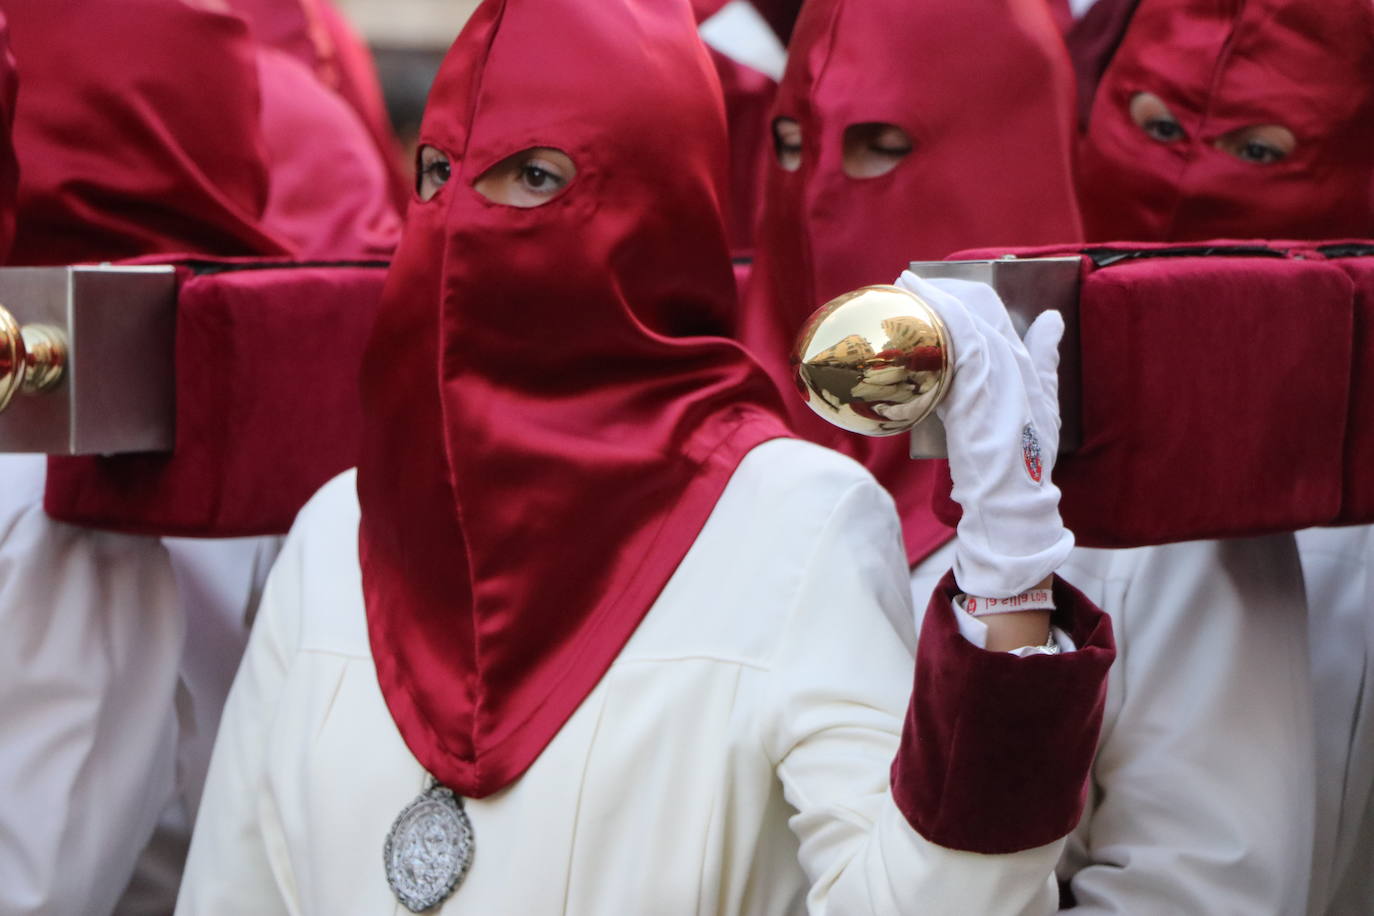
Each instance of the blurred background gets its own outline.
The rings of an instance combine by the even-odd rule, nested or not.
[[[337,5],[375,48],[395,54],[421,50],[442,53],[451,43],[479,0],[338,0]]]

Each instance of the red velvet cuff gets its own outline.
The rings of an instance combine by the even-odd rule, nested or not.
[[[1341,507],[1334,524],[1353,524],[1374,522],[1374,242],[1364,242],[1362,246],[1370,253],[1356,257],[1334,257],[1328,263],[1346,273],[1355,284],[1354,319],[1351,351],[1352,357],[1352,376],[1348,417],[1348,432],[1344,449],[1344,468]]]
[[[1104,710],[1108,668],[1116,655],[1110,619],[1075,588],[1055,578],[1055,624],[1070,634],[1078,650],[1067,654],[1021,657],[978,649],[960,635],[950,602],[959,590],[951,572],[942,579],[930,601],[919,640],[914,690],[891,778],[893,797],[910,824],[927,840],[948,848],[988,854],[1009,853],[1044,845],[1068,834],[1081,817]]]
[[[73,524],[140,534],[225,537],[286,532],[300,506],[329,478],[355,464],[360,427],[358,388],[363,349],[380,297],[386,265],[305,265],[239,261],[180,264],[175,347],[176,405],[175,448],[171,454],[136,454],[105,457],[54,457],[49,460],[44,506],[50,517]]]
[[[1074,454],[1061,456],[1054,471],[1065,523],[1083,546],[1120,547],[1255,534],[1331,523],[1342,511],[1364,506],[1374,487],[1349,456],[1374,447],[1374,431],[1346,442],[1351,413],[1354,288],[1350,273],[1330,261],[1298,258],[1265,242],[1220,240],[1187,247],[1121,243],[1092,248],[1099,262],[1140,250],[1237,250],[1251,253],[1237,256],[1161,256],[1124,260],[1084,272],[1079,298],[1083,444]],[[944,487],[934,493],[934,511],[946,524],[956,524],[961,512]],[[1077,250],[1060,247],[1017,252],[1023,256],[1066,254]],[[955,257],[987,257],[995,252],[973,251]],[[1361,485],[1352,485],[1351,474],[1361,474]],[[1355,356],[1355,373],[1365,353]]]

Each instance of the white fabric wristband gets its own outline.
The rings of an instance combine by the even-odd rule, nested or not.
[[[1006,613],[1036,610],[1053,610],[1055,607],[1052,590],[1048,588],[1034,588],[1006,598],[983,597],[964,595],[963,610],[967,613],[977,617]]]
[[[977,648],[987,650],[988,626],[983,620],[962,611],[963,596],[956,596],[951,603],[951,611],[955,616],[957,627],[962,637]],[[1054,648],[1050,648],[1050,644],[1021,647],[1007,653],[1019,657],[1049,654],[1064,654],[1076,651],[1077,647],[1071,637],[1063,630],[1058,627],[1051,627],[1050,638]]]

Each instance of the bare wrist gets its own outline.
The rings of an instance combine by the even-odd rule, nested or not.
[[[985,648],[990,651],[1010,651],[1027,646],[1043,645],[1049,640],[1052,611],[1047,609],[1033,609],[1022,611],[1011,611],[979,616],[979,620],[987,626],[987,640]],[[1048,576],[1034,587],[1034,589],[1050,589],[1054,576]]]
[[[1027,646],[1044,645],[1049,640],[1051,611],[1046,610],[1033,610],[1029,611],[1010,612],[979,618],[987,627],[987,640],[985,648],[989,651],[1000,652],[1010,651]]]

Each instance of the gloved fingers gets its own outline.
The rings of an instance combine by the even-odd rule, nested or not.
[[[1004,429],[1014,427],[1018,434],[1026,419],[1034,415],[1032,400],[1038,396],[1039,383],[1020,339],[1007,340],[978,316],[970,315],[971,322],[980,335],[984,350],[983,371],[976,376],[959,366],[942,414],[947,426],[971,424],[983,437],[993,428]]]
[[[1064,328],[1061,319],[1056,330],[1052,319],[1025,342],[1014,336],[1008,340],[976,316],[972,319],[985,332],[989,372],[981,410],[990,411],[986,416],[999,418],[994,422],[999,429],[1012,430],[1020,442],[1028,421],[1034,426],[1037,455],[1046,467],[1052,467],[1058,451],[1058,432],[1061,426],[1057,397],[1057,380],[1051,381],[1049,390],[1027,347],[1028,341],[1043,349],[1051,332],[1055,337],[1047,343],[1054,344]]]
[[[895,284],[924,298],[947,325],[953,341],[956,374],[949,394],[936,410],[944,422],[950,442],[951,466],[964,438],[984,439],[990,428],[1013,429],[1018,438],[1026,421],[1033,418],[1041,428],[1040,436],[1052,460],[1058,430],[1057,401],[1044,396],[1042,382],[1025,344],[1012,328],[1010,320],[995,292],[985,284],[950,280],[927,281],[908,271]],[[974,472],[975,468],[963,468],[965,473]]]
[[[997,363],[1001,370],[995,373],[998,377],[1000,385],[1011,385],[1013,379],[1019,379],[1021,390],[1017,394],[1027,402],[1037,399],[1041,389],[1041,382],[1025,343],[1015,332],[999,300],[994,298],[990,303],[996,311],[993,315],[995,323],[987,321],[980,314],[974,313],[974,319],[984,333],[989,353],[988,360]],[[975,284],[990,290],[985,284]],[[989,304],[989,300],[983,298],[984,305]]]
[[[985,333],[995,333],[1008,345],[1029,400],[1035,400],[1040,392],[1046,392],[1053,411],[1057,413],[1057,346],[1063,331],[1062,315],[1058,320],[1058,331],[1048,348],[1037,342],[1042,351],[1038,359],[1030,349],[1031,343],[1030,328],[1024,340],[1016,331],[1005,305],[992,287],[982,282],[936,278],[926,282],[940,290],[956,296],[971,314],[982,321]],[[1047,349],[1055,358],[1047,376],[1042,370]],[[1048,325],[1043,325],[1038,335],[1048,334]],[[1052,379],[1052,386],[1046,387],[1046,378]],[[1042,312],[1032,327],[1044,316]]]
[[[1065,324],[1061,313],[1056,310],[1047,310],[1039,315],[1032,323],[1025,336],[1024,343],[1031,362],[1039,379],[1042,391],[1047,399],[1057,404],[1058,398],[1058,366],[1060,358],[1059,347],[1065,331]]]
[[[981,319],[1001,336],[1009,341],[1020,339],[1012,323],[1010,315],[997,292],[989,285],[982,282],[947,278],[933,278],[925,282],[931,286],[959,299],[968,311]]]
[[[983,330],[978,327],[973,317],[959,297],[943,290],[908,270],[903,272],[894,285],[913,293],[926,301],[946,325],[950,333],[955,365],[959,370],[984,363],[986,349]]]

